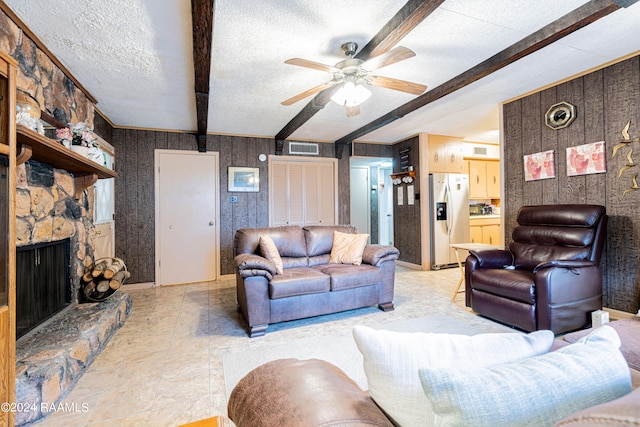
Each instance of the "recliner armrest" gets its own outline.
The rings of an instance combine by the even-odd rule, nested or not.
[[[478,261],[478,267],[483,268],[502,268],[509,265],[513,265],[513,256],[510,251],[502,249],[485,249],[483,250],[470,250],[470,256],[474,256]]]
[[[276,268],[273,262],[259,255],[245,253],[237,255],[234,259],[235,265],[241,277],[258,276],[265,276],[269,281],[276,273]]]
[[[545,268],[554,268],[556,267],[561,268],[574,269],[597,266],[594,262],[589,260],[553,260],[540,263],[534,268],[533,272],[534,274],[539,271]]]
[[[392,260],[396,260],[399,256],[399,250],[392,246],[386,245],[372,244],[365,247],[362,258],[363,263],[369,264],[375,266],[379,266],[384,262]]]

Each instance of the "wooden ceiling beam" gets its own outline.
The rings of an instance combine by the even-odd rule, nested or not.
[[[365,61],[391,49],[407,34],[419,24],[438,7],[442,4],[444,0],[409,0],[385,25],[372,39],[369,43],[356,54],[355,58]],[[330,101],[331,97],[338,89],[339,85],[326,89],[319,93],[290,121],[286,125],[275,137],[276,149],[276,154],[282,154],[284,141],[288,137],[310,119]]]
[[[456,91],[530,54],[539,50],[621,8],[630,6],[640,0],[593,0],[567,14],[463,73],[436,87],[343,137],[335,141],[337,154],[343,150],[337,146],[346,146],[356,139],[390,123],[424,106]]]
[[[199,152],[206,152],[206,139],[208,120],[208,113],[210,82],[210,74],[213,28],[214,0],[191,0],[192,18],[192,36],[193,44],[195,104],[196,108],[197,136],[197,148]]]

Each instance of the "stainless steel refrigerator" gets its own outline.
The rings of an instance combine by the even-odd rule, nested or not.
[[[430,193],[430,231],[431,269],[437,269],[458,266],[455,252],[449,245],[453,243],[468,243],[470,238],[468,182],[468,175],[462,174],[433,173],[429,175]]]

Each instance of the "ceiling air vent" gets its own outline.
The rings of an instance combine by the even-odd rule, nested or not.
[[[319,145],[316,143],[309,143],[293,142],[289,142],[289,154],[308,155],[319,155]]]
[[[487,149],[486,147],[482,147],[474,146],[473,149],[473,155],[476,156],[487,156]]]

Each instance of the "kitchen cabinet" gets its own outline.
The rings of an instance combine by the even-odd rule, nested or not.
[[[486,176],[487,198],[490,199],[500,199],[501,195],[500,172],[500,165],[499,161],[486,161]]]
[[[469,197],[472,199],[500,199],[500,166],[499,161],[469,160]]]
[[[439,135],[429,135],[429,173],[465,173],[465,163],[463,157],[463,143],[453,138]]]
[[[494,245],[502,245],[500,225],[500,217],[491,215],[492,216],[486,216],[472,217],[470,220],[470,237],[471,243],[482,243]]]

